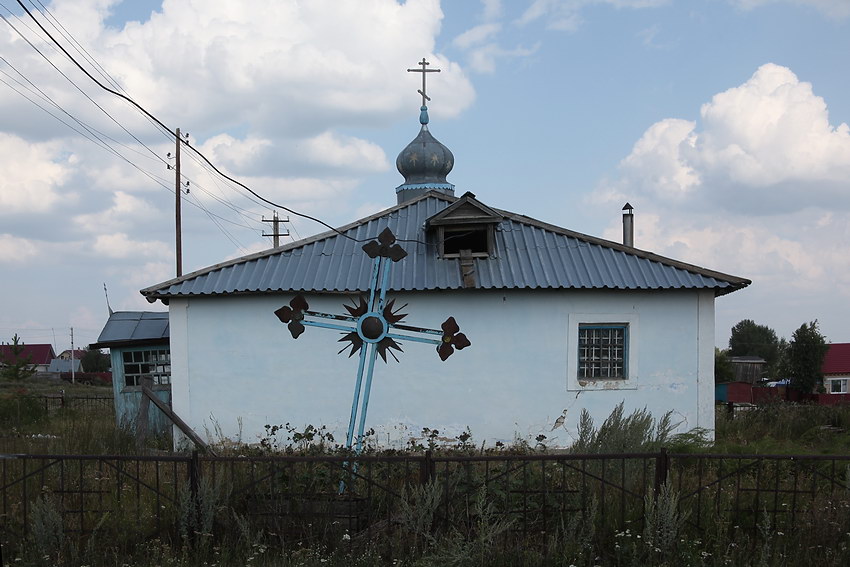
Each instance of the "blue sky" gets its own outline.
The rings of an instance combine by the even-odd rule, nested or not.
[[[800,324],[817,318],[829,341],[850,342],[850,263],[845,252],[850,235],[850,2],[843,0],[589,0],[486,1],[384,0],[291,2],[58,0],[45,4],[68,31],[130,95],[171,127],[181,127],[217,164],[270,199],[339,225],[392,205],[400,179],[394,157],[418,133],[418,77],[404,71],[424,56],[443,71],[429,76],[431,132],[454,152],[457,164],[449,177],[460,193],[471,191],[487,204],[597,236],[619,240],[621,207],[626,200],[635,205],[637,247],[754,280],[751,288],[718,299],[716,343],[723,346],[733,323],[749,317],[788,337]],[[1,337],[17,332],[28,342],[53,342],[66,349],[68,326],[75,326],[78,343],[94,341],[106,317],[102,283],[108,284],[113,309],[150,309],[137,290],[173,276],[171,173],[161,160],[174,146],[130,107],[98,89],[43,39],[13,0],[1,0],[0,13],[116,119],[107,118],[27,44],[9,24],[0,21],[0,79],[27,77],[71,114],[115,138],[108,143],[137,167],[84,139],[7,86],[0,83],[0,205]],[[269,247],[260,218],[272,214],[185,158],[184,171],[192,183],[184,215],[184,272]],[[291,233],[305,236],[320,231],[320,226],[291,216]],[[133,133],[146,148],[116,125],[116,120]],[[218,227],[202,209],[222,217]]]

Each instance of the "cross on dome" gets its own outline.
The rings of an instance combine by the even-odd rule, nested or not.
[[[422,97],[422,106],[426,107],[426,102],[431,100],[426,93],[426,74],[433,72],[440,72],[440,69],[428,69],[427,66],[431,64],[424,58],[416,64],[422,67],[419,69],[407,69],[408,72],[413,72],[422,73],[422,89],[417,91]]]

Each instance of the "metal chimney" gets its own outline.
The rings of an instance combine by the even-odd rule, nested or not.
[[[634,221],[633,208],[627,201],[622,210],[624,211],[623,216],[623,245],[630,247],[634,247]]]

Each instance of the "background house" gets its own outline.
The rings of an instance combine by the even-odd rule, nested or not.
[[[97,342],[90,345],[90,349],[109,348],[112,365],[112,384],[114,393],[116,420],[119,425],[133,424],[137,418],[142,395],[140,386],[143,375],[153,379],[153,390],[158,398],[169,404],[171,403],[171,377],[168,312],[156,312],[130,311],[112,313],[100,334]],[[150,430],[162,430],[171,424],[152,404],[148,412]]]
[[[70,359],[54,358],[51,362],[48,368],[47,372],[51,374],[59,375],[63,373],[71,373],[72,371],[76,373],[84,372],[81,361],[80,359]]]
[[[16,356],[13,350],[13,345],[3,344],[0,347],[0,365],[5,361],[29,360],[34,367],[36,373],[46,373],[52,360],[56,358],[55,352],[52,345],[48,344],[24,344],[22,352]]]
[[[824,386],[826,394],[850,394],[850,343],[831,343],[822,364],[822,372],[824,376]]]

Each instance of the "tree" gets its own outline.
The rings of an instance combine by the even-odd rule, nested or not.
[[[81,364],[86,372],[105,372],[109,370],[111,363],[110,357],[102,352],[101,350],[95,349],[93,350],[89,350],[81,357]]]
[[[810,323],[801,325],[794,333],[788,347],[787,359],[791,381],[791,387],[803,393],[812,393],[816,388],[821,389],[823,376],[821,372],[822,364],[828,348],[825,338],[818,330],[818,323],[816,319]]]
[[[733,381],[735,377],[735,373],[727,355],[728,350],[722,350],[715,347],[715,383],[720,383]]]
[[[7,380],[18,381],[28,378],[35,373],[35,366],[32,362],[32,358],[28,355],[24,355],[25,349],[25,345],[17,334],[15,334],[10,345],[0,355],[0,363],[2,363],[2,369],[0,369],[0,376]]]
[[[744,319],[732,327],[728,352],[728,356],[757,356],[765,359],[768,376],[772,377],[776,375],[777,364],[780,357],[780,342],[774,330],[764,325],[760,325],[749,319]]]

